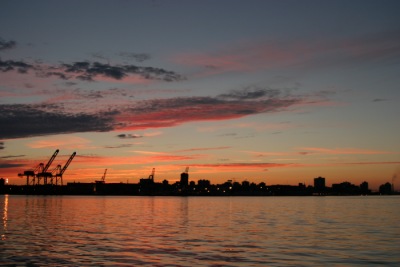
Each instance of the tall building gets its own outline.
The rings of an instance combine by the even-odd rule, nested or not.
[[[189,174],[187,172],[183,172],[182,174],[181,172],[180,183],[181,188],[187,188],[189,183]]]
[[[321,192],[325,190],[326,189],[325,182],[325,178],[321,177],[316,177],[318,178],[314,178],[314,190],[317,192]]]

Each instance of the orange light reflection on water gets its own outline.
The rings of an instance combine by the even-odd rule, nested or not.
[[[4,201],[3,214],[2,218],[3,222],[3,234],[1,236],[1,240],[5,240],[6,238],[7,227],[8,217],[8,195],[4,195]]]

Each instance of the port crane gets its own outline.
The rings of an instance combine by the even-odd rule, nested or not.
[[[57,149],[45,166],[44,163],[40,163],[39,165],[32,169],[24,171],[23,173],[19,173],[18,176],[21,177],[25,177],[26,175],[26,183],[28,186],[31,182],[32,185],[39,184],[40,184],[40,179],[43,178],[44,180],[44,184],[48,183],[47,182],[47,178],[52,177],[52,173],[47,171],[49,170],[48,169],[54,160],[60,150]],[[37,177],[37,182],[36,180]]]
[[[76,152],[73,152],[73,153],[63,167],[59,164],[53,171],[55,179],[55,184],[58,185],[59,180],[60,182],[60,184],[63,185],[63,181],[62,178],[64,173],[75,156],[76,154]],[[52,176],[51,182],[53,185],[53,178]]]
[[[52,173],[50,172],[48,172],[48,170],[50,166],[56,157],[59,151],[58,149],[57,149],[52,156],[45,166],[43,165],[45,164],[41,163],[39,164],[41,171],[37,173],[36,178],[37,176],[37,184],[40,184],[40,179],[44,178],[43,179],[43,184],[47,184],[47,180],[48,178],[52,178]]]
[[[105,182],[106,175],[107,171],[107,169],[105,169],[103,176],[102,175],[101,180],[97,180],[94,182],[99,183],[100,183],[104,184]]]
[[[22,173],[17,174],[19,175],[17,176],[22,177],[26,176],[26,185],[29,185],[30,181],[30,177],[31,179],[32,177],[31,182],[33,186],[35,183],[36,173],[38,173],[40,168],[40,164],[33,169],[27,170]]]

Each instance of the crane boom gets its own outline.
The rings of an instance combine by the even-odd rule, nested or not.
[[[150,174],[149,179],[155,180],[154,179],[155,171],[155,167],[154,169],[153,167],[151,175]]]
[[[47,171],[48,169],[54,160],[57,155],[59,151],[58,149],[57,149],[52,156],[44,168],[43,167],[42,173],[48,172]]]
[[[107,169],[105,169],[105,171],[102,177],[102,181],[105,182],[106,175],[107,171]]]
[[[68,167],[71,162],[75,156],[76,154],[76,152],[74,152],[70,157],[67,162],[61,170],[60,173],[61,177],[65,171]]]

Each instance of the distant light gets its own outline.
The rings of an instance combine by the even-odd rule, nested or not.
[[[5,183],[8,184],[8,178],[6,178]]]

